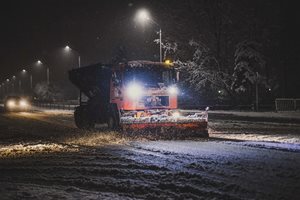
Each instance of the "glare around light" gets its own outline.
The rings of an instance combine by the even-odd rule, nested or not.
[[[148,11],[149,10],[143,9],[139,9],[141,10],[138,10],[135,18],[137,22],[142,23],[144,23],[148,21],[149,19],[150,21],[150,15]]]
[[[175,86],[170,86],[168,89],[168,91],[170,95],[174,95],[178,94],[178,88]]]
[[[142,88],[141,84],[134,82],[133,82],[129,84],[126,89],[126,93],[129,98],[134,99],[138,99],[142,96],[143,92],[143,86]]]
[[[14,108],[16,106],[16,102],[14,100],[10,100],[7,102],[7,106],[10,108]]]
[[[24,73],[27,71],[24,69],[21,71]]]
[[[67,45],[65,48],[65,50],[69,51],[71,48]]]
[[[170,65],[171,64],[171,60],[165,60],[165,64]]]
[[[37,62],[38,64],[42,64],[42,63],[39,59]]]
[[[20,102],[20,106],[23,107],[23,108],[28,106],[28,102],[26,100],[22,99]]]

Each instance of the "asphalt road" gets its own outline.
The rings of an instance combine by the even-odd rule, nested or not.
[[[159,140],[125,136],[119,133],[110,131],[102,127],[95,131],[81,131],[74,126],[72,113],[68,111],[48,111],[44,110],[24,113],[0,113],[0,199],[168,199],[297,199],[300,194],[300,148],[299,135],[300,126],[297,121],[286,121],[282,122],[266,120],[255,120],[244,117],[240,118],[235,116],[231,118],[222,115],[210,117],[210,139],[192,138],[185,140]]]

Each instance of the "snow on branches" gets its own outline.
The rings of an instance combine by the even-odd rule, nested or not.
[[[253,85],[257,83],[261,84],[267,88],[267,84],[265,76],[263,76],[264,69],[266,64],[263,56],[260,50],[260,44],[252,41],[243,41],[238,44],[234,56],[235,63],[233,75],[234,79],[232,83],[232,89],[239,93],[240,92],[245,92],[248,85]]]
[[[189,46],[193,48],[194,52],[192,58],[186,61],[176,60],[175,62],[177,65],[179,70],[185,73],[188,73],[187,77],[185,81],[192,87],[197,91],[201,91],[203,88],[208,86],[215,89],[224,89],[226,92],[230,87],[230,77],[225,71],[221,71],[221,68],[218,61],[207,46],[200,42],[194,40],[189,41]]]

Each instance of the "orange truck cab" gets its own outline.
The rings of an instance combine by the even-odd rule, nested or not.
[[[69,73],[69,77],[72,83],[76,85],[84,95],[89,98],[85,103],[80,97],[80,106],[75,109],[75,123],[80,128],[93,128],[96,123],[107,123],[110,128],[121,128],[122,130],[139,131],[143,129],[147,129],[151,131],[168,131],[168,129],[174,129],[201,132],[207,133],[207,112],[183,112],[178,110],[178,105],[177,98],[179,91],[177,84],[179,78],[179,74],[174,68],[173,63],[164,63],[148,61],[130,61],[130,62],[111,65],[107,65],[99,64],[71,70]]]

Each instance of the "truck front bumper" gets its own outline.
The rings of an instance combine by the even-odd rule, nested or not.
[[[153,111],[152,114],[145,116],[130,115],[128,114],[123,115],[120,120],[120,124],[123,130],[127,132],[141,132],[145,131],[153,133],[175,133],[173,132],[180,133],[203,134],[207,137],[208,112],[195,112],[171,111],[161,111],[163,112],[157,111],[158,112]],[[175,116],[173,114],[179,112],[180,114]]]

